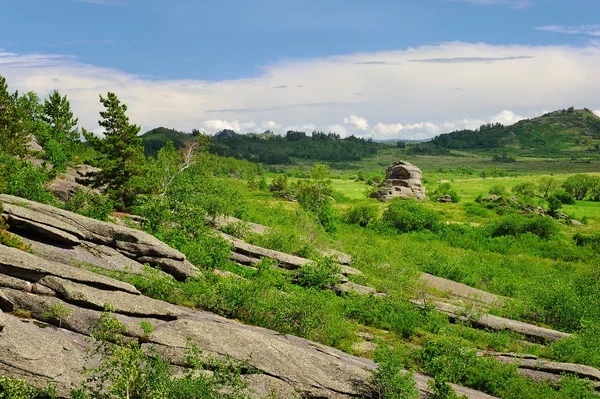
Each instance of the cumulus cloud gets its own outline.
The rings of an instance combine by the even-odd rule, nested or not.
[[[600,37],[600,25],[582,25],[572,26],[550,25],[536,27],[536,30],[550,32],[555,33],[559,33],[575,35],[585,35],[597,37]]]
[[[596,110],[591,111],[595,114],[600,117],[600,109]]]
[[[241,132],[270,130],[283,134],[288,130],[336,132],[344,136],[352,134],[377,138],[423,138],[458,129],[473,128],[491,121],[507,123],[536,115],[536,110],[556,110],[573,105],[578,108],[600,109],[598,71],[600,67],[600,44],[591,43],[585,48],[562,46],[503,46],[455,42],[393,51],[350,54],[330,57],[283,61],[262,67],[262,75],[254,78],[216,81],[190,80],[152,80],[133,74],[83,63],[73,56],[38,54],[18,54],[0,51],[0,71],[7,79],[11,90],[38,92],[43,97],[56,88],[68,96],[81,125],[90,130],[97,130],[98,113],[101,109],[97,94],[113,90],[128,107],[131,120],[141,126],[143,131],[163,125],[186,131],[202,128],[211,133],[226,128]],[[488,60],[484,62],[410,62],[414,60]],[[284,85],[294,89],[272,89]]]
[[[504,125],[511,125],[521,120],[526,119],[526,118],[516,114],[513,112],[508,110],[504,110],[499,113],[491,118],[490,121],[492,123],[500,123]]]
[[[344,119],[344,124],[353,126],[354,127],[362,131],[366,131],[370,129],[370,127],[367,119],[363,118],[353,115],[350,116],[345,118]]]

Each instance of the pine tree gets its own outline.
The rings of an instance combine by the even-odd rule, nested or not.
[[[73,161],[74,154],[76,149],[75,145],[79,138],[79,132],[76,127],[78,120],[71,110],[70,104],[66,96],[62,97],[56,89],[44,102],[41,108],[41,119],[44,124],[43,128],[37,130],[36,136],[40,145],[44,148],[45,152],[46,158],[54,167],[58,171],[64,172],[68,164]]]
[[[8,153],[12,155],[22,156],[27,153],[27,145],[30,139],[29,124],[30,115],[25,107],[23,107],[19,98],[18,92],[10,94],[8,90],[8,86],[5,77],[0,75],[0,151]]]
[[[100,126],[104,128],[104,138],[100,138],[83,129],[83,134],[89,144],[103,155],[100,164],[102,171],[95,176],[95,186],[101,186],[106,185],[109,196],[116,202],[117,206],[123,208],[133,204],[135,197],[135,191],[132,186],[132,178],[143,174],[145,166],[145,160],[143,152],[142,140],[138,135],[141,127],[129,123],[129,119],[126,115],[127,106],[122,104],[114,93],[109,92],[107,97],[100,96],[100,101],[107,110],[99,112],[102,118],[99,122]]]

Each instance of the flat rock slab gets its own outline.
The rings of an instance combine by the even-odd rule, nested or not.
[[[586,378],[595,381],[600,381],[600,370],[590,366],[569,363],[553,362],[540,359],[523,358],[515,356],[501,354],[494,357],[498,360],[505,363],[518,364],[520,368],[523,368],[540,371],[560,376],[561,374],[566,373],[574,374],[582,378]]]
[[[65,244],[72,246],[76,246],[80,244],[80,240],[73,235],[62,230],[46,225],[12,215],[8,214],[3,216],[12,229],[15,228],[18,230],[25,230],[32,234],[42,238],[43,241],[52,241]]]
[[[146,263],[150,265],[159,267],[160,269],[176,278],[177,280],[184,281],[189,277],[194,277],[201,276],[202,274],[199,269],[187,260],[176,260],[168,258],[147,257],[138,257],[136,260],[141,263]]]
[[[484,303],[489,306],[501,305],[503,301],[501,297],[472,287],[443,278],[426,273],[421,273],[420,280],[430,287],[440,291],[447,292],[453,296]]]
[[[67,223],[65,223],[55,218],[31,209],[9,203],[5,203],[3,207],[4,209],[3,214],[20,218],[35,222],[35,223],[61,230],[80,239],[85,238],[84,234],[77,228]]]
[[[17,197],[4,194],[0,194],[0,202],[7,204],[19,205],[28,209],[45,215],[78,229],[86,240],[114,247],[141,256],[154,256],[179,260],[184,260],[185,256],[178,251],[170,247],[154,237],[144,232],[126,227],[96,220],[48,205],[43,204]]]
[[[84,241],[77,247],[53,245],[47,243],[36,241],[24,236],[19,236],[30,248],[31,253],[45,260],[64,264],[68,266],[73,266],[77,267],[82,265],[91,266],[110,271],[132,274],[142,274],[144,271],[144,265],[122,254],[114,248],[85,241]]]
[[[239,239],[221,232],[221,236],[233,246],[236,252],[249,257],[258,258],[264,257],[274,259],[278,261],[280,267],[291,270],[297,269],[304,265],[312,262],[311,260],[273,250],[267,249],[247,243]]]
[[[0,313],[0,325],[4,327],[0,333],[0,374],[14,378],[25,379],[32,385],[39,388],[45,388],[50,380],[55,386],[60,396],[67,397],[71,387],[71,383],[78,383],[82,379],[80,373],[85,365],[85,354],[86,342],[84,336],[51,327],[42,328],[31,322],[6,314]]]
[[[127,315],[150,317],[161,319],[176,319],[181,312],[178,308],[170,304],[141,295],[133,295],[129,293],[121,291],[108,291],[95,288],[58,277],[54,276],[46,276],[40,282],[44,285],[52,289],[68,302],[87,308],[102,310],[105,304],[111,304],[114,308],[115,312]]]
[[[94,273],[87,270],[68,266],[61,263],[53,262],[42,259],[32,254],[10,247],[0,245],[0,273],[19,278],[32,282],[37,282],[46,276],[55,276],[93,286],[114,290],[127,292],[133,294],[140,294],[136,288],[129,284],[100,275]]]
[[[466,316],[464,308],[440,302],[434,302],[436,308],[452,317],[464,320],[468,320],[475,325],[486,328],[498,331],[503,330],[509,330],[526,336],[533,340],[547,342],[554,342],[571,336],[571,334],[549,329],[531,324],[487,314],[471,316]],[[418,305],[423,305],[423,303],[417,300],[412,301]]]

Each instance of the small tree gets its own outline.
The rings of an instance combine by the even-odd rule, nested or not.
[[[43,103],[41,119],[45,122],[46,128],[40,130],[37,136],[40,143],[46,152],[47,158],[58,170],[64,170],[67,164],[72,161],[75,149],[75,143],[79,140],[80,134],[76,127],[78,120],[71,110],[70,104],[66,96],[61,96],[59,92],[55,90]]]
[[[578,174],[569,178],[563,182],[562,186],[565,191],[574,195],[577,200],[583,200],[586,196],[592,187],[593,183],[592,179],[589,175],[583,174]]]
[[[555,190],[559,188],[559,184],[558,183],[554,178],[550,177],[543,177],[539,180],[538,184],[538,188],[543,198],[547,199]]]
[[[95,177],[94,186],[100,186],[107,185],[107,192],[120,208],[131,206],[135,199],[135,192],[131,184],[132,178],[143,174],[145,163],[142,141],[138,134],[141,127],[129,123],[129,119],[126,115],[127,106],[121,103],[116,94],[109,92],[106,98],[100,95],[100,101],[107,110],[100,112],[102,119],[98,124],[105,129],[104,138],[100,138],[83,129],[83,134],[87,141],[98,151],[102,154],[100,165],[102,169]]]
[[[12,155],[23,156],[27,153],[27,147],[30,137],[30,132],[28,128],[28,124],[30,116],[19,97],[18,92],[9,93],[6,78],[0,75],[0,149]]]
[[[316,164],[311,171],[311,180],[303,181],[298,185],[298,200],[302,208],[315,215],[319,221],[328,232],[335,232],[337,229],[337,215],[333,207],[331,196],[333,192],[331,185],[331,181],[329,178],[329,167],[324,164]]]

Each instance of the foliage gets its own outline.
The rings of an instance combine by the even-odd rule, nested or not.
[[[17,379],[11,379],[5,376],[0,376],[0,399],[57,399],[58,397],[54,388],[50,386],[45,389],[39,390],[29,385],[26,381]]]
[[[405,233],[413,231],[426,230],[430,230],[434,231],[440,228],[441,224],[440,216],[434,211],[429,209],[413,200],[395,199],[390,204],[382,216],[382,222],[386,225],[395,229],[400,233]]]
[[[58,302],[48,307],[48,311],[44,313],[43,318],[53,319],[59,322],[59,327],[62,327],[62,321],[72,313],[71,309],[63,305],[62,303]]]
[[[83,134],[90,145],[102,154],[99,164],[102,170],[95,177],[94,184],[97,188],[107,184],[107,192],[117,207],[121,208],[133,205],[136,195],[131,183],[133,178],[142,174],[144,166],[144,158],[141,140],[138,135],[140,127],[129,123],[129,119],[126,115],[127,106],[122,104],[114,93],[109,92],[107,97],[100,96],[100,101],[106,109],[100,112],[102,119],[99,123],[104,130],[104,138],[100,138],[84,129]]]
[[[537,186],[532,182],[524,182],[513,186],[512,191],[514,194],[525,198],[534,196],[536,193]],[[547,199],[547,196],[543,197]]]
[[[273,193],[276,196],[282,197],[287,195],[290,189],[289,187],[289,183],[287,175],[282,174],[277,176],[273,179],[271,184],[269,187],[269,191]]]
[[[531,233],[543,239],[549,239],[559,232],[558,228],[554,222],[549,218],[541,216],[535,216],[531,218],[527,218],[514,214],[510,214],[500,218],[497,220],[488,224],[487,229],[488,234],[492,237],[509,236],[516,236],[527,233]]]
[[[576,201],[574,195],[563,190],[556,190],[553,194],[553,196],[557,198],[562,204],[567,205],[575,205]]]
[[[9,93],[6,78],[0,75],[0,149],[9,154],[19,156],[24,156],[27,152],[27,147],[30,137],[29,125],[31,122],[31,116],[28,112],[23,103],[26,98],[19,96],[18,92]]]
[[[558,182],[554,178],[550,177],[542,177],[538,182],[538,188],[543,198],[547,198],[555,192],[560,186]]]
[[[339,135],[332,133],[313,132],[310,137],[303,132],[289,131],[284,137],[268,132],[260,134],[251,134],[241,135],[229,130],[225,130],[215,135],[211,147],[211,152],[224,157],[233,157],[272,165],[293,163],[293,158],[309,159],[324,162],[356,161],[375,154],[382,145],[369,140],[352,136],[342,139]]]
[[[489,189],[488,193],[492,195],[496,195],[502,197],[506,195],[507,194],[506,189],[504,186],[500,185],[494,185]]]
[[[376,206],[364,203],[362,203],[353,206],[347,211],[344,217],[344,222],[351,224],[356,224],[362,227],[365,227],[376,220],[378,211]]]
[[[30,161],[24,160],[20,160],[8,154],[0,151],[0,179],[4,181],[4,185],[3,192],[11,195],[22,197],[27,199],[44,203],[54,203],[53,195],[44,188],[49,179],[48,175],[44,169],[36,167]]]
[[[440,197],[448,194],[451,198],[453,203],[457,203],[460,202],[460,198],[456,191],[452,187],[450,183],[442,183],[429,195],[434,202],[438,197]]]
[[[583,200],[591,189],[593,184],[593,179],[589,175],[583,174],[577,174],[567,179],[563,182],[562,187],[567,193],[571,194],[578,200]]]
[[[335,263],[333,259],[328,257],[322,257],[316,261],[305,264],[296,272],[296,279],[299,285],[306,287],[311,287],[319,289],[324,289],[339,282],[339,276],[341,271],[339,266]]]
[[[78,188],[71,198],[69,198],[63,205],[64,209],[89,217],[99,220],[108,221],[110,216],[113,212],[113,201],[108,197],[83,188]]]
[[[326,231],[331,232],[335,232],[337,228],[338,215],[332,205],[332,201],[331,196],[333,192],[331,186],[331,181],[329,175],[329,167],[324,164],[316,164],[311,171],[311,179],[302,181],[298,185],[297,194],[298,200],[302,208],[316,216],[317,220],[322,224]]]
[[[416,388],[416,383],[411,373],[404,371],[404,365],[396,354],[392,350],[379,346],[375,359],[378,364],[378,368],[372,371],[371,383],[375,396],[371,395],[375,399],[418,399],[420,396]]]

